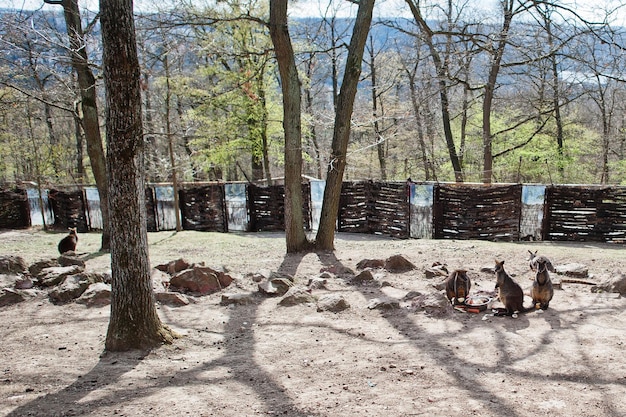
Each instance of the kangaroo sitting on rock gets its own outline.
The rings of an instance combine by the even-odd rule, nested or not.
[[[469,295],[469,293],[471,286],[471,281],[467,274],[466,270],[457,269],[450,273],[446,281],[446,294],[452,305],[463,304]]]
[[[76,228],[69,228],[69,234],[60,241],[58,245],[58,249],[60,254],[71,251],[75,251],[77,243],[78,238]]]
[[[506,315],[516,317],[518,313],[523,313],[532,310],[534,307],[526,308],[523,306],[524,294],[522,288],[508,275],[503,266],[504,261],[497,261],[494,269],[496,276],[496,283],[495,287],[498,292],[498,296],[500,300],[504,305],[504,309],[494,309],[493,311],[495,315]]]

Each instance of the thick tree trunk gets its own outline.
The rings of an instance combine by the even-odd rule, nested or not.
[[[325,191],[318,232],[316,238],[316,248],[323,250],[334,250],[334,238],[344,171],[345,170],[347,149],[350,135],[351,120],[357,88],[361,73],[364,50],[370,28],[375,0],[360,0],[359,6],[349,49],[344,76],[337,102],[331,154],[327,174]]]
[[[285,161],[285,224],[287,253],[299,252],[308,249],[309,243],[304,232],[303,203],[301,177],[302,163],[301,124],[301,99],[300,84],[295,61],[295,57],[287,25],[287,0],[270,0],[270,32],[278,64],[281,80],[283,99],[283,124],[285,139],[284,151]]]
[[[103,45],[103,67],[108,111],[106,120],[109,182],[108,186],[111,223],[111,261],[112,277],[111,316],[105,343],[106,351],[122,351],[134,349],[148,349],[173,340],[175,334],[161,323],[156,310],[151,282],[147,237],[145,194],[142,116],[141,112],[140,75],[131,0],[101,0],[100,5]]]

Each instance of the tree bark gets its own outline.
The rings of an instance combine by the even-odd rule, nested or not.
[[[491,112],[498,75],[501,68],[501,63],[508,40],[508,35],[513,16],[514,0],[507,0],[502,2],[504,18],[502,27],[500,31],[499,38],[496,48],[492,51],[492,57],[487,82],[484,88],[484,95],[482,107],[483,124],[482,127],[483,149],[483,183],[488,184],[492,183],[493,171],[493,163],[492,142],[493,138],[491,128]]]
[[[351,119],[357,88],[361,73],[364,50],[370,28],[375,0],[360,0],[359,5],[349,49],[344,76],[337,102],[331,154],[328,168],[322,208],[320,216],[320,222],[315,244],[317,249],[326,250],[334,250],[334,238],[339,206],[344,170],[345,170],[347,149],[350,136]]]
[[[287,253],[301,252],[308,249],[309,245],[304,229],[302,186],[301,182],[302,162],[301,121],[301,99],[300,82],[295,61],[295,57],[288,29],[287,18],[287,0],[270,0],[270,33],[274,47],[280,75],[283,98],[283,124],[285,139],[284,151],[285,163],[285,224]]]
[[[44,0],[44,3],[62,5],[64,12],[66,27],[70,42],[70,51],[72,66],[76,72],[79,86],[82,110],[82,125],[91,166],[99,196],[103,228],[100,251],[110,251],[110,232],[108,206],[108,197],[106,167],[106,161],[99,124],[95,83],[95,78],[90,68],[78,4],[78,0]]]
[[[147,349],[171,342],[177,336],[171,330],[162,324],[157,314],[151,282],[147,237],[147,224],[146,219],[142,115],[141,110],[140,75],[133,17],[132,0],[101,0],[100,5],[103,45],[103,71],[105,83],[107,108],[106,127],[109,181],[108,186],[111,223],[111,262],[112,276],[111,315],[105,343],[106,351],[124,351],[134,349]]]

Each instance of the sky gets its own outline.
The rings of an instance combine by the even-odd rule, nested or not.
[[[323,16],[327,9],[329,14],[333,7],[337,9],[336,17],[355,17],[357,6],[346,0],[290,0],[289,7],[289,13],[291,17]],[[561,3],[569,5],[584,17],[591,20],[606,8],[614,7],[621,4],[623,10],[617,18],[616,23],[626,26],[626,6],[624,1],[608,0],[560,0]],[[408,10],[403,0],[376,0],[375,17],[401,16],[410,17]],[[3,0],[4,5],[8,3],[8,8],[36,10],[41,7],[45,9],[57,8],[61,6],[44,5],[43,0]],[[465,0],[475,8],[485,11],[497,9],[498,0]],[[144,0],[135,0],[135,11],[151,11],[155,4],[164,4],[164,1]],[[99,0],[79,0],[79,6],[97,11]],[[329,1],[333,1],[333,6],[328,10]],[[199,2],[212,0],[196,0]]]

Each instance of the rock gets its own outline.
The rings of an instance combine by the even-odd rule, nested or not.
[[[155,268],[172,276],[180,272],[191,268],[193,266],[186,260],[182,258],[170,262],[166,264],[157,265]]]
[[[29,277],[25,277],[17,280],[16,281],[14,285],[15,289],[21,289],[21,290],[33,288],[34,284],[33,280]]]
[[[183,294],[175,292],[169,292],[164,291],[160,292],[155,292],[155,300],[163,304],[176,307],[188,305],[190,302],[188,298]]]
[[[104,306],[110,304],[110,300],[111,288],[109,284],[103,283],[96,283],[91,285],[90,285],[76,301],[77,303],[86,305],[91,307],[95,307]]]
[[[432,266],[425,269],[425,274],[426,278],[432,278],[436,277],[443,276],[447,277],[449,273],[447,268],[445,264],[436,263]]]
[[[584,278],[588,277],[588,267],[582,264],[576,263],[568,263],[570,264],[560,265],[555,268],[557,274],[565,275],[567,276],[579,278]]]
[[[106,282],[108,278],[107,274],[88,272],[82,272],[78,274],[66,276],[62,283],[49,292],[49,297],[52,302],[56,304],[69,302],[81,296],[90,285],[96,283],[101,283]]]
[[[351,269],[340,264],[336,265],[334,265],[326,266],[320,269],[320,273],[327,272],[332,274],[336,276],[349,276],[354,275],[354,273]]]
[[[258,283],[258,288],[261,293],[266,295],[277,296],[275,295],[281,296],[287,293],[287,292],[293,285],[293,280],[286,277],[276,277],[268,280],[264,282]]]
[[[313,277],[315,278],[310,278],[307,284],[307,287],[311,290],[319,290],[326,289],[327,279],[326,279],[319,277]]]
[[[390,272],[395,273],[402,273],[410,271],[416,269],[415,265],[408,261],[404,256],[400,255],[393,255],[385,260],[384,269]]]
[[[19,256],[8,255],[4,256],[0,256],[0,274],[21,274],[27,271],[28,267],[24,259]]]
[[[278,303],[281,306],[293,306],[301,304],[314,304],[316,301],[315,297],[305,288],[299,287],[291,287]]]
[[[403,298],[404,302],[405,301],[411,300],[423,294],[418,291],[409,291]]]
[[[372,273],[371,269],[365,269],[357,275],[356,276],[352,278],[350,282],[354,284],[361,284],[374,281],[374,277]]]
[[[618,272],[617,274],[609,278],[605,281],[596,285],[591,288],[591,292],[596,293],[605,292],[614,293],[618,293],[622,296],[626,296],[626,275]]]
[[[495,274],[494,266],[490,266],[492,265],[488,266],[484,266],[480,268],[480,272],[492,274]]]
[[[170,286],[170,279],[171,279],[170,275],[155,267],[151,271],[151,278],[153,291],[156,293],[166,292]]]
[[[0,288],[5,288],[3,287],[11,288],[15,288],[18,281],[22,280],[24,276],[17,274],[12,274],[0,274]]]
[[[229,294],[222,294],[220,305],[243,305],[252,304],[254,301],[254,294],[250,293],[233,293]]]
[[[74,252],[69,251],[71,252],[66,252],[58,257],[57,260],[60,266],[66,266],[77,265],[83,268],[84,269],[86,265],[85,266],[85,261],[81,259],[76,255],[75,256]]]
[[[202,294],[208,294],[213,293],[229,286],[232,282],[233,278],[223,272],[215,270],[211,268],[203,266],[195,266],[191,269],[184,270],[178,273],[170,279],[170,289],[180,292],[190,292]]]
[[[44,269],[55,267],[59,267],[60,265],[57,259],[51,259],[47,260],[41,260],[33,264],[31,264],[28,270],[31,276],[38,277]]]
[[[435,293],[431,293],[422,295],[417,297],[412,301],[411,306],[416,311],[420,310],[425,312],[428,314],[436,316],[441,316],[451,314],[454,310],[446,296],[442,293],[439,292]]]
[[[341,294],[330,294],[329,295],[325,295],[319,298],[317,302],[317,312],[327,311],[334,312],[339,312],[350,308],[350,305]]]
[[[71,275],[65,277],[64,282],[50,291],[49,296],[50,300],[55,304],[65,303],[77,298],[88,288],[90,284],[87,280],[81,279],[81,275]]]
[[[0,289],[0,307],[8,306],[19,303],[25,300],[26,298],[22,292],[8,288]]]
[[[394,309],[400,308],[400,304],[399,300],[391,297],[380,297],[369,300],[367,307],[369,309],[389,310]]]
[[[366,269],[367,268],[376,269],[380,269],[385,267],[385,261],[381,259],[364,259],[357,263],[356,268],[360,270]]]
[[[57,285],[62,282],[66,276],[73,275],[83,272],[84,268],[77,265],[70,265],[72,266],[60,267],[54,267],[44,268],[38,276],[39,281],[40,285],[45,287],[49,287]]]

